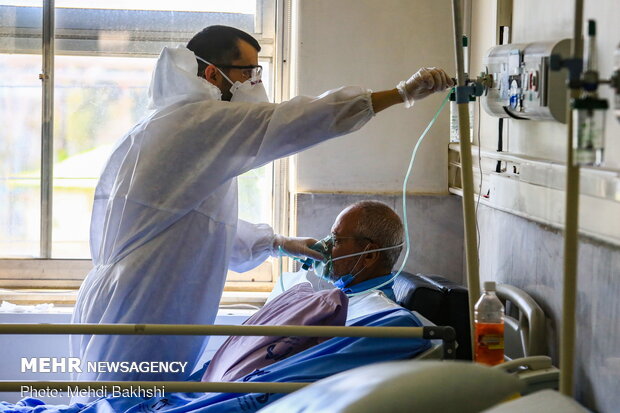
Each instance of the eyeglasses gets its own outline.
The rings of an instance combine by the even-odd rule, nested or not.
[[[333,233],[331,235],[331,239],[333,243],[333,245],[339,245],[341,242],[341,240],[348,239],[366,240],[372,243],[374,243],[375,242],[371,239],[367,237],[361,236],[339,236]]]
[[[237,69],[241,70],[242,76],[246,79],[251,79],[257,81],[261,79],[262,73],[262,69],[263,69],[261,65],[216,65],[217,67],[225,69]]]

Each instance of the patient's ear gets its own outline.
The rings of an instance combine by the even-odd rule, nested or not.
[[[371,252],[364,255],[363,258],[364,262],[364,266],[368,268],[372,267],[378,263],[380,259],[380,256],[381,252],[377,251],[373,252]],[[372,250],[380,248],[377,244],[371,243],[368,247],[369,250]]]

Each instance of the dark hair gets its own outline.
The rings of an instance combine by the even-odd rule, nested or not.
[[[219,25],[213,25],[205,28],[193,36],[186,47],[196,55],[216,65],[220,64],[222,65],[231,64],[233,60],[240,58],[240,51],[238,47],[238,40],[246,41],[258,51],[262,50],[257,40],[247,33],[234,27]],[[198,65],[197,75],[203,77],[207,64],[197,59]]]

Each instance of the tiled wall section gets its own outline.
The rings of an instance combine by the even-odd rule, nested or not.
[[[620,327],[620,248],[582,237],[579,248],[579,260],[576,326],[576,360],[575,368],[576,398],[587,407],[599,412],[617,412],[620,401]],[[481,205],[479,213],[479,223],[481,231],[481,263],[480,272],[482,280],[494,280],[519,287],[531,295],[541,306],[548,317],[548,351],[557,366],[559,357],[559,333],[562,311],[563,259],[563,235],[560,231]]]
[[[407,198],[407,218],[412,247],[405,270],[414,273],[437,274],[463,284],[463,240],[461,202],[458,196],[432,196],[414,195]],[[360,200],[373,199],[385,202],[397,211],[402,219],[402,195],[334,194],[322,193],[318,194],[302,193],[297,195],[297,235],[302,236],[310,236],[320,239],[329,234],[331,226],[339,212],[349,205]]]

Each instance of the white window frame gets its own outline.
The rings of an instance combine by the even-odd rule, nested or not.
[[[54,44],[65,48],[57,55],[78,53],[73,48],[79,49],[78,43],[97,42],[97,37],[84,32],[57,38],[54,33],[54,0],[44,0],[43,5],[43,18],[42,49],[43,72],[40,76],[44,88],[42,131],[41,253],[39,258],[0,258],[0,288],[11,289],[77,289],[93,266],[90,259],[51,259],[51,234],[53,155],[53,124],[48,120],[53,119],[53,59],[55,55]],[[275,102],[289,98],[289,67],[290,19],[291,1],[257,0],[257,11],[255,17],[255,36],[261,45],[260,58],[269,58],[273,65],[273,82]],[[289,234],[290,192],[288,170],[288,158],[274,161],[273,170],[273,228],[277,233]],[[277,260],[271,260],[244,274],[229,272],[225,290],[251,292],[263,292],[270,291],[278,274]],[[186,42],[194,33],[176,32],[176,39],[165,39],[176,44]],[[132,54],[132,56],[158,56],[162,46],[162,42],[155,42],[147,54]],[[24,42],[29,42],[38,53],[37,39],[38,33],[26,33]],[[148,37],[148,33],[141,32],[141,38]],[[115,55],[104,51],[99,54]]]

